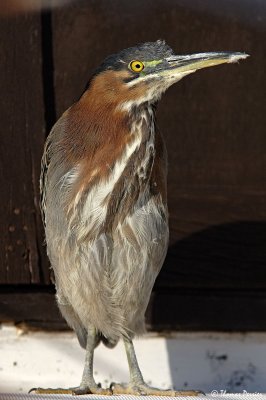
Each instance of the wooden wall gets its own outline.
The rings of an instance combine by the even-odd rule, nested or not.
[[[168,255],[163,269],[157,281],[147,315],[149,326],[157,329],[266,330],[266,141],[265,76],[266,6],[262,0],[238,0],[231,2],[224,0],[150,0],[130,2],[126,0],[87,0],[47,12],[7,17],[0,19],[0,77],[1,140],[0,155],[1,202],[0,218],[1,236],[0,247],[0,319],[26,320],[44,326],[64,326],[55,307],[47,260],[45,254],[38,203],[38,187],[39,165],[45,136],[58,116],[78,98],[92,72],[106,55],[140,42],[164,38],[178,54],[202,51],[226,50],[247,52],[252,56],[238,65],[226,65],[200,71],[186,78],[170,89],[161,101],[158,112],[159,125],[165,137],[169,153],[169,196],[171,239]]]

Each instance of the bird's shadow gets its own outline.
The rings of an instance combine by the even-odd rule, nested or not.
[[[245,289],[266,288],[266,221],[242,221],[238,222],[230,223],[212,226],[201,231],[196,232],[178,241],[170,246],[168,252],[164,265],[155,284],[155,289],[160,289],[164,287],[181,288],[218,288]]]

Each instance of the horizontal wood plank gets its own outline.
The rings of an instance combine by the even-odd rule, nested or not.
[[[216,331],[266,331],[266,291],[252,291],[192,290],[172,290],[167,290],[153,293],[146,314],[147,330],[162,331],[168,330],[193,331],[199,331],[203,330]],[[68,329],[67,325],[60,314],[56,304],[54,293],[44,288],[39,288],[32,292],[27,292],[28,288],[6,288],[0,295],[0,322],[12,322],[45,329]]]

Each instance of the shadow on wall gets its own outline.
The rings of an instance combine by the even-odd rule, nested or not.
[[[241,221],[213,226],[198,232],[194,233],[170,246],[168,252],[165,263],[157,282],[156,286],[169,286],[175,288],[179,287],[196,288],[247,289],[266,288],[266,221]]]
[[[147,311],[147,321],[155,330],[210,331],[266,331],[266,222],[247,221],[218,225],[193,234],[177,242],[170,247],[164,266],[156,282],[151,303]]]

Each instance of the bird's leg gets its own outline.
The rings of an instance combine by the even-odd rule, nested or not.
[[[130,377],[130,385],[133,386],[145,385],[145,383],[141,372],[139,367],[134,348],[132,340],[124,338],[124,342],[125,348],[129,367]]]
[[[85,363],[83,373],[82,379],[79,387],[64,389],[60,388],[56,389],[44,389],[40,388],[36,389],[32,389],[30,392],[34,391],[34,393],[41,394],[72,394],[76,395],[87,394],[94,394],[109,395],[112,393],[110,389],[102,389],[100,383],[98,386],[96,383],[93,376],[93,362],[94,350],[97,344],[97,336],[95,328],[88,330],[86,349]]]
[[[79,387],[72,389],[72,393],[77,395],[86,394],[94,394],[109,395],[112,393],[110,389],[103,389],[100,384],[96,384],[93,374],[93,366],[94,350],[97,345],[97,336],[96,331],[94,328],[87,332],[88,334],[86,349],[85,363],[81,382]]]
[[[174,397],[177,396],[197,396],[204,393],[197,391],[184,391],[164,390],[151,387],[145,383],[141,372],[138,364],[132,340],[124,337],[124,343],[128,361],[130,376],[130,380],[129,385],[112,384],[111,388],[114,394],[122,394],[145,395],[168,396]]]

